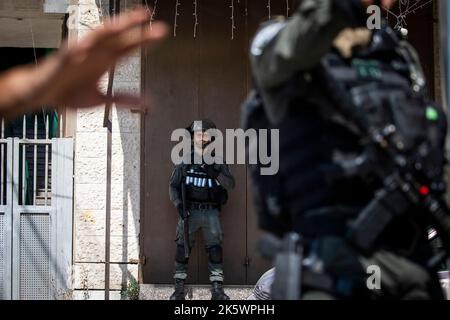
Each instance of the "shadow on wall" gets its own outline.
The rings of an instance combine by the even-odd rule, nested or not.
[[[126,294],[128,299],[132,299],[139,296],[138,281],[129,266],[137,265],[139,256],[138,243],[139,230],[140,206],[139,198],[140,192],[140,119],[139,114],[133,114],[128,109],[117,108],[115,111],[117,118],[118,127],[115,133],[113,125],[113,134],[120,135],[120,142],[122,149],[122,154],[114,156],[114,149],[118,150],[113,145],[113,161],[118,161],[113,167],[121,166],[122,172],[122,186],[117,185],[118,190],[122,189],[122,235],[122,262],[127,262],[127,264],[120,264],[122,289]],[[129,252],[129,248],[138,249],[135,251]],[[119,143],[119,139],[117,139],[115,143]],[[119,160],[122,158],[123,162]]]

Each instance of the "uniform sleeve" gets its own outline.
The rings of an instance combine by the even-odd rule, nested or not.
[[[181,165],[177,165],[174,169],[171,176],[169,184],[169,195],[170,199],[176,208],[178,205],[182,203],[181,189],[182,173],[182,167]]]
[[[234,177],[231,172],[228,165],[224,164],[222,165],[221,166],[221,171],[217,179],[219,182],[225,189],[230,190],[234,188],[235,186],[235,181]]]
[[[340,31],[346,27],[354,27],[366,25],[366,15],[364,7],[360,0],[304,0],[296,12],[288,19],[264,27],[258,32],[251,45],[251,59],[253,74],[259,87],[263,89],[269,89],[280,85],[298,71],[310,69],[318,64],[322,56],[328,52],[333,41]]]

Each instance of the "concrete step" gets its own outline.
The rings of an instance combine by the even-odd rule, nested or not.
[[[140,300],[168,300],[174,289],[172,285],[163,285],[141,284],[140,287]],[[188,292],[186,298],[188,300],[210,300],[211,295],[209,286],[193,285],[186,285]],[[230,296],[231,300],[246,300],[251,293],[253,286],[224,286],[226,294]]]

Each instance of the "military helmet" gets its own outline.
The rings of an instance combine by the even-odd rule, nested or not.
[[[192,134],[196,131],[205,131],[211,129],[215,129],[217,128],[214,122],[208,119],[204,119],[200,120],[197,120],[192,122],[188,128],[185,128]]]

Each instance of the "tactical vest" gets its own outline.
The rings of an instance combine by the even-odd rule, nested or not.
[[[400,41],[390,28],[375,31],[371,45],[367,50],[361,51],[348,61],[333,50],[323,57],[320,65],[310,71],[297,74],[278,91],[285,100],[287,95],[290,101],[287,116],[277,125],[268,120],[261,95],[256,88],[243,107],[245,128],[275,128],[280,130],[280,172],[274,176],[260,176],[259,165],[249,167],[254,185],[254,197],[261,227],[276,234],[282,234],[293,229],[307,238],[313,238],[320,234],[346,234],[348,219],[356,216],[372,198],[380,182],[369,175],[364,176],[356,172],[343,172],[343,163],[353,161],[363,150],[361,142],[361,129],[348,121],[346,116],[354,117],[358,114],[344,114],[353,110],[348,104],[357,104],[367,112],[379,112],[370,120],[381,123],[386,120],[387,112],[391,118],[396,116],[402,133],[398,137],[398,145],[405,149],[405,157],[427,134],[434,135],[434,147],[442,153],[435,158],[437,171],[443,167],[442,146],[444,140],[442,123],[436,124],[439,129],[427,129],[423,114],[413,114],[419,110],[425,110],[425,82],[419,66],[412,53],[400,46]],[[430,104],[427,110],[429,117],[438,120],[444,119],[442,109]],[[376,102],[390,107],[377,108]],[[435,177],[441,176],[442,172],[436,172]],[[407,108],[418,105],[422,108]]]
[[[210,178],[199,165],[190,165],[186,168],[186,172],[185,183],[186,187],[187,199],[191,202],[209,203],[213,203],[219,205],[224,205],[227,199],[226,190],[221,186],[220,182],[216,179]]]

